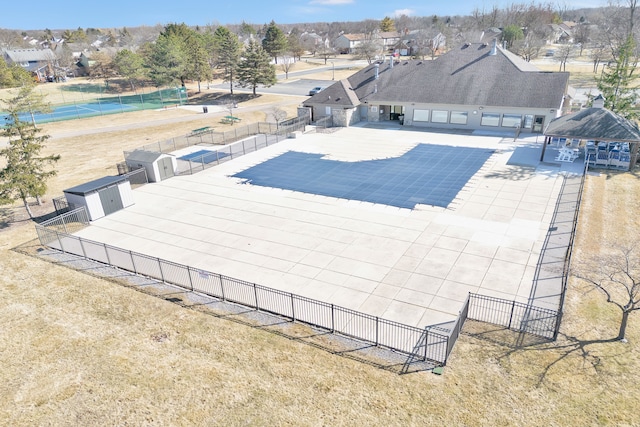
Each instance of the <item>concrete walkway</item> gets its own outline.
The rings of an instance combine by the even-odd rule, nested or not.
[[[199,173],[143,186],[134,191],[135,205],[97,221],[78,234],[82,237],[335,304],[384,318],[419,327],[447,322],[455,319],[469,291],[527,303],[537,291],[535,284],[541,252],[554,217],[558,195],[568,174],[580,173],[581,162],[562,164],[551,161],[540,162],[541,146],[533,135],[521,135],[517,142],[507,135],[460,135],[401,129],[395,124],[384,128],[351,127],[328,134],[309,134],[297,139],[290,139]],[[352,161],[399,156],[419,143],[489,148],[496,151],[447,208],[419,205],[413,210],[242,184],[231,175],[290,150],[324,154],[333,160]],[[549,279],[543,292],[550,295],[562,283]],[[551,147],[546,154],[555,156]]]

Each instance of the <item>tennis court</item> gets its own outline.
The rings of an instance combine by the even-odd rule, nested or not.
[[[34,113],[33,118],[36,123],[40,123],[86,117],[130,111],[137,109],[135,105],[131,105],[116,103],[102,102],[100,103],[85,103],[61,106],[54,107],[50,113]],[[19,116],[21,121],[26,121],[30,122],[32,118],[30,114],[23,114]]]
[[[416,131],[354,127],[327,134],[311,134],[289,139],[199,172],[140,187],[134,191],[135,205],[98,220],[77,234],[81,237],[326,302],[409,325],[422,327],[454,320],[469,292],[526,302],[530,296],[536,266],[562,183],[559,166],[535,162],[537,166],[525,167],[507,164],[517,146],[499,136],[456,135]],[[368,199],[368,194],[387,184],[381,176],[394,183],[379,193],[381,199]],[[402,194],[415,180],[421,181],[410,193]],[[437,197],[421,192],[437,189]],[[371,179],[370,189],[360,186]]]

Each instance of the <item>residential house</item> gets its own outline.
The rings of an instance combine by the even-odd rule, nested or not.
[[[403,56],[407,55],[414,56],[434,56],[443,53],[446,46],[446,38],[441,32],[431,33],[426,30],[413,30],[405,34],[400,42],[396,46],[396,52]],[[403,47],[406,47],[406,53],[403,53]]]
[[[43,81],[52,80],[57,66],[57,57],[51,49],[4,49],[2,52],[3,58],[8,65],[17,64],[33,74],[38,81]]]
[[[380,45],[380,49],[385,52],[392,52],[395,45],[403,38],[400,32],[385,32],[375,31],[370,34],[359,33],[357,34],[341,34],[334,42],[334,46],[338,52],[352,54],[356,52],[357,47],[367,40],[371,40]]]
[[[361,121],[374,122],[395,120],[404,125],[435,128],[495,131],[517,130],[541,133],[547,123],[560,115],[568,88],[569,72],[544,72],[494,43],[490,44],[481,43],[469,44],[453,49],[434,60],[414,60],[377,62],[336,83],[305,101],[302,105],[309,109],[313,120],[331,115],[336,126],[348,126]]]
[[[334,42],[334,46],[339,53],[347,54],[351,54],[355,53],[357,47],[361,44],[367,39],[367,35],[363,33],[359,33],[357,34],[341,34]]]

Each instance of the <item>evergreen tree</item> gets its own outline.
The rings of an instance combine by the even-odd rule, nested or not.
[[[615,64],[604,69],[598,82],[598,88],[605,99],[605,108],[629,119],[634,119],[638,117],[638,113],[633,108],[637,99],[634,71],[636,66],[634,57],[635,43],[633,37],[629,36],[619,49]]]
[[[285,35],[276,24],[273,19],[266,29],[265,36],[262,42],[262,46],[267,53],[273,58],[277,65],[277,57],[287,50],[288,43],[287,39]]]
[[[380,23],[380,30],[383,32],[392,32],[396,31],[394,21],[389,17],[387,16],[386,15]]]
[[[144,75],[144,64],[142,56],[127,49],[124,49],[117,52],[113,61],[114,68],[118,74],[128,80],[132,90],[136,91],[135,82],[136,80],[142,78]]]
[[[304,53],[304,48],[302,45],[300,38],[300,34],[297,29],[293,29],[287,38],[287,50],[290,52],[294,59],[296,58],[299,60]]]
[[[4,60],[0,60],[0,88],[6,88],[17,87],[30,82],[33,80],[29,72],[19,65],[17,64],[12,64],[10,67]]]
[[[222,79],[230,84],[230,94],[233,94],[233,84],[240,59],[241,46],[237,36],[225,27],[218,27],[214,33],[214,52],[216,68],[219,69]]]
[[[245,52],[238,66],[237,75],[238,80],[241,87],[251,87],[255,97],[256,93],[256,86],[261,85],[268,87],[277,82],[275,70],[275,66],[271,64],[269,55],[263,47],[255,41],[251,41],[247,47]]]
[[[39,105],[44,105],[41,99],[33,93],[33,86],[25,85],[19,91],[17,96],[4,103],[4,108],[8,113],[3,133],[9,140],[8,145],[0,151],[0,157],[4,157],[6,165],[0,172],[0,204],[8,204],[21,199],[30,217],[33,217],[27,199],[34,196],[41,205],[41,197],[46,193],[47,187],[46,181],[57,173],[51,166],[61,159],[59,155],[41,157],[40,153],[50,135],[39,135],[40,131],[35,124],[20,120],[24,113],[33,113],[35,108]]]

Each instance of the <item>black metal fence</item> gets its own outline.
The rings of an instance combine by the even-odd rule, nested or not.
[[[178,165],[176,175],[192,174],[220,164],[238,157],[261,149],[279,142],[287,138],[286,134],[282,135],[276,134],[271,135],[261,134],[248,139],[243,140],[220,148],[214,151],[208,151],[203,155],[186,160],[178,158],[177,161]]]
[[[36,229],[41,243],[45,246],[178,286],[187,290],[200,293],[310,325],[372,344],[401,352],[423,360],[445,365],[448,354],[449,334],[434,328],[418,328],[332,304],[203,270],[85,239],[64,232],[70,224],[78,222],[78,216],[57,219],[53,224],[37,224]]]
[[[171,153],[177,150],[197,145],[225,145],[233,143],[242,139],[261,134],[268,135],[278,135],[285,136],[296,131],[304,130],[305,126],[309,124],[309,120],[304,117],[298,117],[279,124],[263,122],[253,123],[241,126],[235,126],[230,129],[222,131],[216,131],[212,128],[206,131],[202,131],[204,128],[197,129],[189,134],[145,145],[136,149],[137,150],[159,153]],[[127,158],[129,151],[124,151],[124,157]]]

